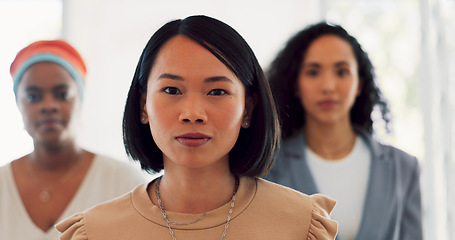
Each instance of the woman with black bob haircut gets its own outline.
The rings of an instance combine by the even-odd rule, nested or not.
[[[279,142],[280,131],[277,119],[274,102],[270,97],[270,88],[266,81],[261,68],[254,54],[242,37],[236,33],[234,29],[229,28],[220,30],[218,22],[207,21],[203,18],[196,17],[169,23],[158,31],[145,48],[138,63],[126,104],[123,121],[123,134],[126,151],[133,159],[139,161],[143,170],[150,172],[160,172],[163,168],[163,156],[161,151],[153,140],[149,126],[142,124],[138,116],[142,110],[140,102],[142,94],[147,92],[148,77],[155,61],[157,55],[162,46],[170,39],[178,35],[186,36],[199,44],[208,50],[215,56],[235,74],[245,87],[247,97],[257,98],[252,117],[253,124],[248,128],[242,128],[236,144],[230,153],[230,167],[233,174],[244,176],[259,177],[268,172],[274,160]]]
[[[292,37],[271,64],[267,74],[276,99],[282,126],[283,141],[275,164],[266,179],[290,187],[306,194],[322,193],[337,200],[337,206],[331,215],[339,224],[339,239],[422,239],[421,216],[421,201],[419,179],[419,165],[417,159],[394,147],[381,144],[373,138],[373,127],[372,112],[376,107],[381,113],[388,132],[390,119],[389,106],[376,83],[372,64],[368,56],[356,39],[340,26],[322,22],[307,27]]]
[[[233,29],[221,21],[205,16],[191,16],[181,20],[174,20],[164,25],[151,37],[140,58],[128,96],[124,114],[124,142],[128,155],[141,163],[143,169],[149,172],[157,172],[163,170],[164,174],[149,183],[139,186],[129,194],[76,215],[59,224],[57,228],[63,233],[60,239],[173,239],[223,239],[227,236],[232,239],[335,239],[338,225],[327,216],[335,204],[333,200],[321,195],[309,196],[259,178],[269,171],[277,151],[280,135],[278,120],[270,87],[254,54],[244,39]]]

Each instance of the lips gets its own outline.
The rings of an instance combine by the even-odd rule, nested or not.
[[[203,145],[209,141],[212,138],[204,134],[198,133],[188,133],[176,137],[176,140],[183,145],[189,147],[198,147]]]
[[[40,125],[45,128],[54,128],[60,125],[61,125],[61,121],[54,119],[45,119],[47,120],[40,121]]]
[[[332,100],[322,100],[324,101],[319,101],[318,104],[321,108],[325,110],[329,110],[335,107],[338,103],[338,101]]]

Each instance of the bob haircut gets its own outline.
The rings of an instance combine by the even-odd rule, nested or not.
[[[236,175],[258,177],[265,175],[270,169],[274,161],[279,143],[280,135],[278,116],[270,87],[258,62],[252,50],[243,38],[232,28],[219,20],[205,16],[191,16],[186,18],[168,22],[155,32],[146,45],[140,57],[129,91],[125,107],[123,119],[123,139],[127,154],[134,160],[139,161],[143,170],[149,172],[158,172],[163,169],[163,154],[154,141],[149,126],[141,123],[141,96],[147,93],[147,86],[148,78],[158,53],[163,45],[172,38],[178,35],[188,37],[208,50],[222,62],[226,67],[232,71],[245,87],[245,96],[255,98],[255,105],[252,115],[250,127],[241,129],[236,143],[229,153],[229,163],[231,172]]]
[[[274,91],[275,99],[277,103],[279,115],[281,120],[283,137],[285,138],[291,136],[305,125],[305,113],[300,100],[295,94],[295,89],[297,89],[297,83],[303,59],[310,44],[319,37],[326,35],[334,35],[346,41],[352,47],[358,66],[358,74],[361,87],[361,91],[350,111],[350,116],[351,124],[361,127],[371,134],[373,133],[371,114],[375,106],[378,107],[385,122],[385,130],[389,132],[389,123],[391,119],[388,103],[375,82],[374,68],[366,52],[363,50],[358,41],[339,25],[329,25],[325,21],[309,26],[296,34],[288,41],[286,45],[272,62],[267,72],[267,76]]]

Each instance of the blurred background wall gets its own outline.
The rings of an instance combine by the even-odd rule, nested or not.
[[[0,0],[0,99],[2,113],[0,117],[0,166],[31,151],[33,142],[24,130],[20,115],[16,107],[9,70],[9,66],[17,52],[23,47],[35,40],[62,38],[68,41],[78,49],[86,61],[88,72],[86,91],[81,119],[79,142],[88,149],[127,161],[122,141],[121,125],[123,109],[127,93],[140,53],[153,32],[167,21],[195,14],[204,14],[220,19],[235,28],[247,41],[255,52],[264,69],[290,36],[307,25],[324,19],[343,26],[358,39],[373,61],[380,86],[390,102],[393,115],[392,134],[384,132],[381,120],[375,122],[376,136],[383,142],[392,144],[418,157],[422,168],[422,186],[424,205],[424,230],[426,239],[455,239],[455,155],[455,93],[455,0],[386,0],[382,1],[364,0],[228,0],[170,0],[166,1],[144,0]]]

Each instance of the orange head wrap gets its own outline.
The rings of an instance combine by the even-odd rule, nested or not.
[[[84,81],[86,74],[86,67],[82,58],[75,48],[68,43],[62,40],[45,40],[41,41],[38,41],[31,44],[19,51],[11,65],[10,72],[14,82],[14,92],[16,93],[18,84],[26,70],[32,65],[39,62],[53,62],[58,64],[65,68],[69,72],[76,82],[82,96]]]

